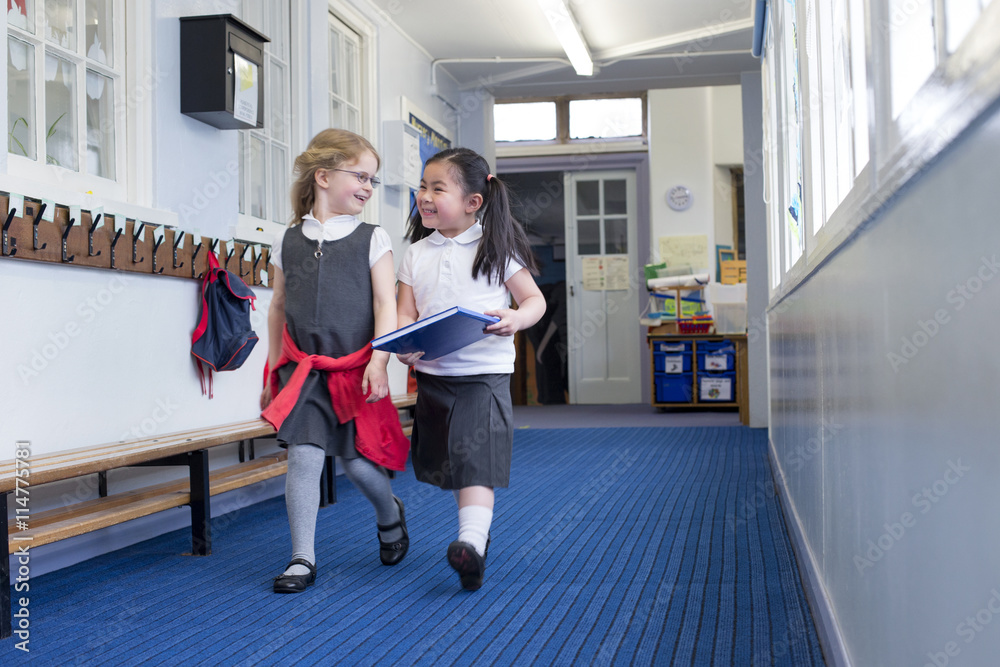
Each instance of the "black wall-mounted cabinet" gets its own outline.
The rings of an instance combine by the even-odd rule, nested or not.
[[[181,112],[194,118],[220,129],[248,129],[264,127],[264,45],[269,39],[235,17],[224,15],[181,17],[180,61],[181,65]],[[252,123],[238,117],[239,95],[238,90],[237,56],[253,65],[256,89],[256,122]],[[243,104],[242,115],[253,109]]]

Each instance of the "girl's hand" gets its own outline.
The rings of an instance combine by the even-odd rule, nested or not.
[[[500,309],[496,310],[486,311],[484,314],[501,318],[498,322],[486,327],[484,332],[501,336],[510,336],[521,329],[521,321],[519,311],[512,309]]]
[[[397,359],[404,364],[408,366],[413,366],[424,354],[423,350],[419,352],[416,352],[404,354],[397,354]]]
[[[366,402],[371,403],[377,402],[388,395],[388,378],[384,362],[378,362],[374,360],[366,366],[362,382],[361,389],[362,394],[368,394],[370,388],[370,394],[366,397]]]
[[[270,383],[267,383],[264,387],[261,394],[260,401],[260,407],[262,411],[268,407],[272,400],[272,394],[271,390]]]

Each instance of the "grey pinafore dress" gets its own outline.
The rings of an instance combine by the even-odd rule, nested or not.
[[[356,351],[372,340],[374,333],[374,316],[369,254],[374,225],[362,223],[349,235],[339,240],[322,242],[322,257],[315,257],[318,242],[305,237],[300,224],[286,231],[282,247],[282,262],[285,281],[285,313],[288,332],[300,350],[306,353],[332,357],[341,357]],[[327,455],[356,458],[354,421],[341,425],[332,407],[325,371],[312,370],[305,381],[298,401],[279,429],[277,438],[280,445],[312,444],[325,449]],[[289,363],[278,370],[282,387],[289,380],[297,364]]]

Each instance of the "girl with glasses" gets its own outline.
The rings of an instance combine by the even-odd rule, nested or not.
[[[289,450],[285,493],[293,552],[287,568],[272,582],[275,593],[299,593],[316,580],[315,532],[322,472],[328,458],[339,456],[348,477],[374,506],[380,561],[393,566],[405,557],[409,543],[402,501],[393,495],[387,470],[403,471],[409,445],[388,395],[387,365],[389,353],[371,350],[370,340],[396,329],[395,282],[391,243],[386,231],[358,219],[379,181],[375,176],[381,162],[377,153],[367,139],[345,130],[329,129],[318,134],[295,162],[296,181],[291,188],[295,219],[271,247],[275,274],[268,320],[269,344],[268,369],[261,397],[262,416],[276,427],[278,442]]]

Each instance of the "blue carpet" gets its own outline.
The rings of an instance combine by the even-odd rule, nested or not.
[[[368,502],[343,478],[338,479],[339,504],[320,510],[317,536],[318,581],[305,594],[274,595],[269,586],[288,559],[290,548],[283,498],[273,499],[215,519],[213,555],[201,558],[181,555],[190,549],[190,531],[177,531],[32,580],[30,655],[16,650],[11,639],[0,644],[1,664],[215,665],[448,664],[549,665],[823,665],[823,660],[774,491],[766,458],[766,431],[735,427],[700,428],[521,429],[515,432],[511,489],[499,490],[484,587],[473,593],[462,591],[443,554],[455,536],[457,516],[452,494],[416,482],[409,470],[396,479],[393,490],[405,501],[412,548],[401,565],[386,568],[378,562],[374,514]]]

